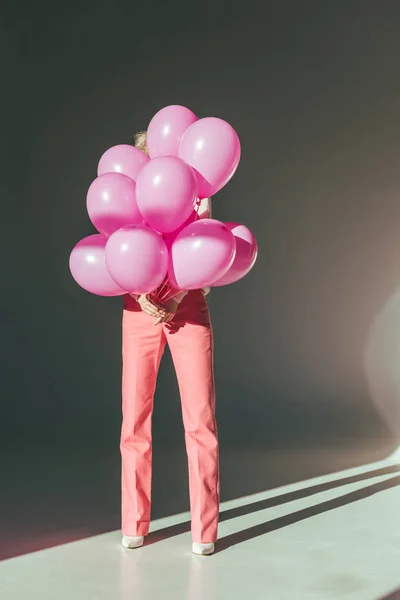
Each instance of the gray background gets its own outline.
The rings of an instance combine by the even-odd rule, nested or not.
[[[285,483],[386,457],[397,445],[397,438],[381,400],[371,396],[363,361],[371,324],[400,284],[400,4],[395,1],[321,1],[149,2],[108,2],[17,4],[4,8],[1,27],[4,135],[2,191],[1,404],[0,436],[3,470],[1,497],[2,556],[9,556],[119,527],[119,467],[121,300],[93,297],[76,286],[68,271],[68,256],[75,242],[94,231],[86,214],[85,196],[102,152],[113,144],[124,143],[162,107],[175,102],[188,106],[200,116],[216,115],[229,121],[240,134],[244,156],[234,178],[213,200],[214,217],[246,223],[258,237],[260,252],[256,267],[241,283],[212,291],[210,302],[216,337],[217,412],[221,444],[222,500],[239,497]],[[188,509],[186,462],[179,402],[174,372],[168,355],[161,367],[154,418],[154,518]]]

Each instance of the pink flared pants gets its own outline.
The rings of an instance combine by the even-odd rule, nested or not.
[[[178,380],[189,468],[189,481],[192,541],[207,543],[217,540],[219,505],[219,479],[218,436],[215,415],[215,398],[213,364],[213,336],[207,304],[201,291],[191,291],[182,301],[172,323],[154,326],[154,318],[141,311],[139,304],[130,296],[125,296],[123,318],[123,359],[122,408],[123,418],[120,444],[122,463],[122,533],[131,536],[146,535],[149,530],[151,503],[152,452],[152,413],[157,374],[164,349],[168,341]]]

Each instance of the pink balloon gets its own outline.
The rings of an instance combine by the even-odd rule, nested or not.
[[[125,175],[118,173],[104,173],[94,180],[89,188],[87,195],[87,208],[90,219],[99,232],[108,235],[122,227],[129,224],[137,224],[142,223],[143,219],[138,208],[136,200],[136,184],[132,179]]]
[[[256,238],[249,228],[243,225],[236,223],[227,223],[225,224],[232,233],[236,242],[236,252],[234,260],[230,268],[222,277],[212,284],[213,287],[225,285],[236,282],[241,279],[251,270],[255,263],[257,257],[258,249]]]
[[[230,230],[222,222],[212,219],[201,219],[189,225],[178,234],[172,245],[168,275],[170,282],[175,288],[189,290],[210,286],[216,280],[223,276],[230,267],[234,259],[235,253],[235,239]]]
[[[153,118],[148,126],[147,135],[147,146],[150,157],[153,158],[160,156],[178,156],[178,151],[179,143],[184,133],[192,124],[198,120],[197,116],[189,109],[178,105],[172,105],[161,109]]]
[[[189,216],[186,220],[178,229],[167,235],[164,235],[164,240],[168,249],[170,250],[174,241],[179,233],[190,224],[196,221],[198,217],[198,214],[196,210],[193,210]]]
[[[163,233],[170,233],[182,225],[192,212],[196,203],[198,190],[196,177],[193,170],[179,158],[166,156],[153,159],[143,168],[138,178],[136,192],[138,207],[145,221],[154,229]]]
[[[124,144],[122,145],[117,145],[110,148],[103,154],[98,164],[98,168],[97,172],[99,176],[105,173],[115,172],[124,174],[125,175],[136,181],[139,173],[143,166],[150,160],[148,156],[137,148],[131,145]]]
[[[231,178],[238,167],[241,152],[239,138],[235,130],[225,121],[218,118],[210,117],[201,119],[191,125],[184,135],[179,145],[178,156],[193,167],[198,178],[200,198],[210,197],[220,190]]]
[[[126,293],[112,278],[107,269],[105,258],[105,247],[107,240],[106,236],[99,234],[94,234],[83,239],[75,245],[70,255],[69,264],[70,270],[74,279],[82,288],[91,293],[102,296],[117,296]]]
[[[148,227],[140,225],[131,225],[123,228],[113,233],[108,240],[106,247],[106,262],[109,272],[116,283],[131,293],[145,294],[149,293],[158,287],[164,279],[168,268],[168,252],[162,236]]]

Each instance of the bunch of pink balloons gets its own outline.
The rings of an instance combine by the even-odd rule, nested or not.
[[[214,219],[197,219],[196,206],[199,200],[212,196],[228,182],[236,171],[240,158],[240,144],[237,132],[225,121],[214,117],[198,119],[189,108],[173,105],[160,110],[149,123],[147,134],[148,155],[131,145],[119,145],[109,148],[102,156],[98,165],[98,176],[90,185],[87,195],[87,208],[90,219],[99,233],[85,238],[74,247],[70,256],[70,269],[73,277],[80,286],[91,293],[103,296],[115,296],[127,293],[146,294],[154,292],[167,282],[175,292],[232,283],[244,277],[254,265],[257,255],[257,242],[251,231],[246,227],[237,223],[223,223]]]

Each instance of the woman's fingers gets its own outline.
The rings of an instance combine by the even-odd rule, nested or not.
[[[141,308],[142,306],[142,310],[149,315],[152,316],[158,317],[159,315],[159,313],[157,309],[156,309],[151,305],[146,303],[142,303]]]
[[[149,314],[153,316],[160,317],[164,315],[164,313],[150,304],[146,304],[145,307],[148,313]]]
[[[159,315],[156,320],[154,324],[155,325],[162,323],[167,323],[171,322],[175,315],[175,313],[168,313],[164,315]]]
[[[155,321],[154,324],[155,325],[157,325],[163,322],[164,318],[163,316],[158,316]]]
[[[155,319],[154,325],[157,325],[161,323],[168,323],[174,319],[176,312],[177,305],[173,303],[171,307],[166,307],[173,310],[168,310],[160,305],[156,303],[156,301],[144,295],[137,299],[144,313],[156,318]]]
[[[154,305],[146,296],[142,296],[139,300],[140,305],[143,311],[151,316],[158,317],[166,315],[165,310],[164,310]]]

